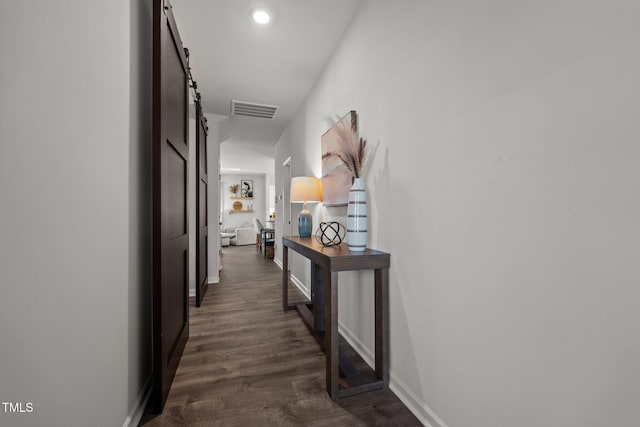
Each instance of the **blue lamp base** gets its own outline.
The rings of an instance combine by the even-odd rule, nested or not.
[[[310,211],[304,208],[299,214],[298,219],[298,229],[300,237],[311,237],[312,231],[312,215]]]

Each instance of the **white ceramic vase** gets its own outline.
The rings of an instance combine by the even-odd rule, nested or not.
[[[367,204],[366,199],[366,193],[360,178],[355,178],[349,193],[347,227],[347,231],[346,240],[349,251],[364,251],[366,248],[368,237]]]

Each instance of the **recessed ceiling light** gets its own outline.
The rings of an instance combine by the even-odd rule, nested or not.
[[[270,15],[263,9],[256,9],[252,11],[252,17],[255,22],[261,24],[267,24],[270,20]]]

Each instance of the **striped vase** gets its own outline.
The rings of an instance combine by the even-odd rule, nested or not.
[[[355,178],[349,194],[346,241],[350,251],[365,251],[368,238],[368,229],[367,212],[366,193],[360,178]]]

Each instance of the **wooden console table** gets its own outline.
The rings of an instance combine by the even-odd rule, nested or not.
[[[283,244],[283,267],[282,294],[283,310],[297,309],[324,349],[326,357],[326,389],[332,400],[360,393],[384,388],[388,386],[389,330],[388,273],[390,263],[390,254],[370,249],[360,252],[350,252],[345,244],[332,247],[323,247],[313,238],[302,238],[295,236],[286,236],[282,238]],[[338,310],[338,271],[374,270],[375,302],[375,371],[370,374],[360,373],[352,368],[344,356],[339,353]],[[297,252],[311,261],[311,301],[296,305],[289,305],[288,301],[289,263],[288,249]],[[346,378],[339,378],[339,369],[345,373]],[[311,313],[307,307],[313,305]]]

